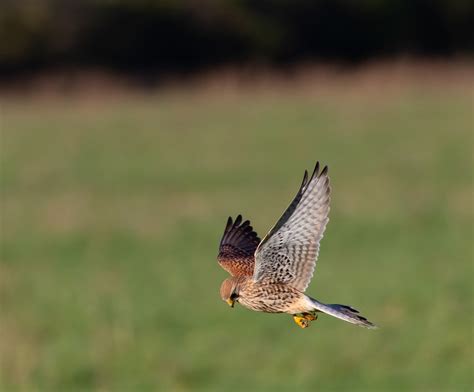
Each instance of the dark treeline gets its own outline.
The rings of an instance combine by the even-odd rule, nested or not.
[[[402,54],[429,56],[472,54],[474,2],[470,0],[312,0],[234,0],[230,1],[208,0],[196,1],[94,0],[0,0],[0,70],[7,73],[51,67],[86,66],[103,66],[121,70],[180,71],[184,72],[221,64],[242,63],[284,64],[302,60],[323,60],[355,62],[378,56],[392,56]]]

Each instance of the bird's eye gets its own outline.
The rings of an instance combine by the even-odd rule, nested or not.
[[[233,292],[231,295],[230,299],[233,300],[234,300],[238,297],[237,293]]]

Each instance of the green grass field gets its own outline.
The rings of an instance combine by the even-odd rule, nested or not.
[[[0,283],[0,391],[136,390],[298,391],[471,391],[473,387],[472,148],[473,143],[472,72],[444,83],[441,70],[433,83],[415,78],[393,82],[356,76],[348,85],[326,83],[320,91],[318,81],[272,88],[200,89],[101,97],[2,99],[1,193],[2,209]],[[317,159],[329,165],[333,190],[331,214],[314,279],[307,292],[322,301],[352,305],[382,328],[371,332],[322,315],[309,329],[300,330],[288,315],[270,315],[251,312],[239,306],[231,310],[219,297],[219,287],[226,274],[216,263],[217,246],[228,215],[248,217],[261,236],[273,225],[298,189],[304,169],[311,169]]]

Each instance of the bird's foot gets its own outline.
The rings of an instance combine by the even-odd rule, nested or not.
[[[293,315],[293,318],[296,324],[302,328],[306,328],[310,326],[310,320],[303,316],[303,317],[297,315]]]
[[[310,326],[311,321],[313,321],[317,319],[318,315],[315,313],[303,313],[299,315],[293,315],[293,318],[296,324],[302,328],[306,328]]]

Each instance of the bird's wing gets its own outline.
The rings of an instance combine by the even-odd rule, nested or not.
[[[319,163],[318,161],[310,180],[306,171],[300,188],[294,199],[282,216],[259,245],[255,254],[255,268],[253,277],[254,281],[268,280],[287,284],[301,291],[305,291],[312,278],[319,251],[319,244],[325,230],[328,220],[330,197],[330,189],[327,165],[319,173]]]
[[[255,263],[254,254],[257,247],[261,240],[253,229],[248,220],[242,222],[242,217],[240,214],[234,222],[229,216],[220,245],[218,257],[218,261],[221,266],[233,276],[252,276],[254,272],[254,265]]]

